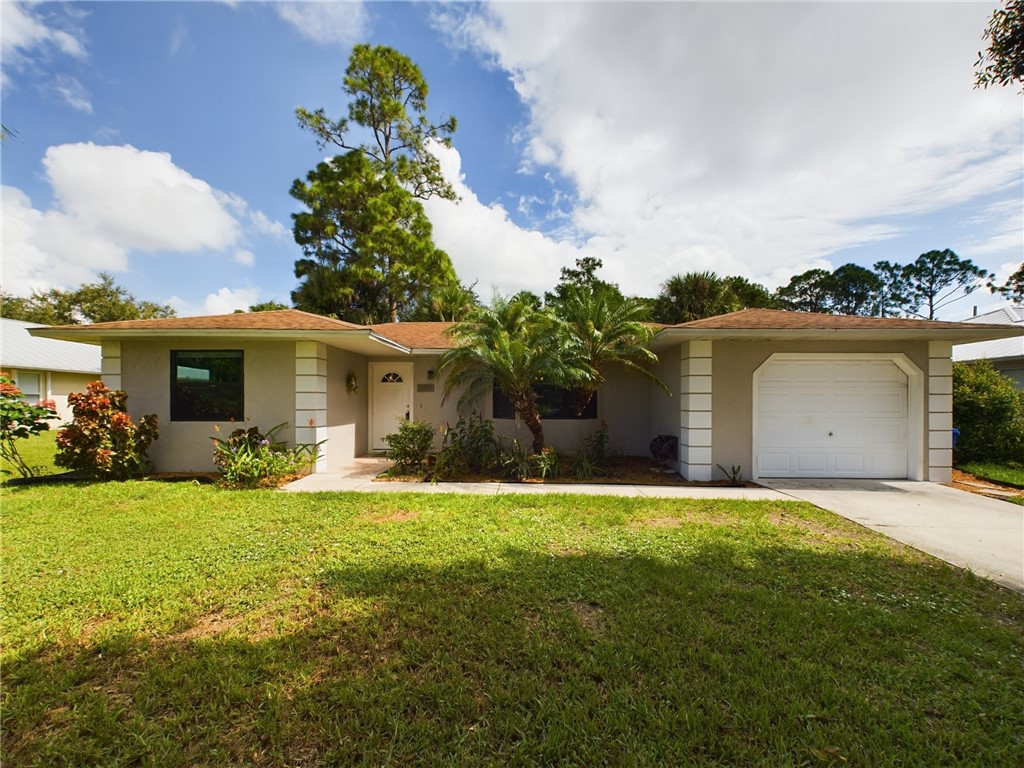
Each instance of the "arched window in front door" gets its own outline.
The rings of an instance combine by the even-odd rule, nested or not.
[[[399,373],[391,371],[384,374],[381,378],[381,383],[402,383],[403,381],[402,377]]]

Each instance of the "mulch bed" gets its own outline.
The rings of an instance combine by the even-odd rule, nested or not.
[[[992,497],[1005,499],[1011,497],[1019,498],[1024,497],[1024,490],[1012,485],[998,483],[985,479],[979,478],[966,472],[954,468],[952,472],[952,487],[969,492]]]
[[[585,484],[677,486],[684,487],[738,487],[729,480],[723,480],[706,482],[688,481],[678,474],[677,470],[666,467],[648,458],[640,456],[620,456],[610,460],[608,473],[584,480],[571,475],[565,475],[550,479],[531,478],[520,482],[528,484],[545,484],[562,485]],[[440,482],[462,482],[485,483],[514,482],[509,480],[488,475],[465,474],[437,481]],[[374,479],[379,482],[421,482],[431,480],[431,475],[419,473],[414,474],[392,475],[385,473]],[[744,482],[739,487],[758,488],[758,484],[750,482]]]

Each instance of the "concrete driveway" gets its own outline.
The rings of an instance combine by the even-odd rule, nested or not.
[[[1024,593],[1024,507],[932,483],[909,481],[760,479],[761,484],[797,499],[804,500],[928,553],[1020,592]]]

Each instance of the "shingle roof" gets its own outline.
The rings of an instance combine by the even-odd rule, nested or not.
[[[26,369],[99,374],[101,367],[101,353],[99,346],[30,336],[27,329],[45,326],[4,318],[0,320],[0,364],[5,369]]]
[[[370,325],[370,328],[376,333],[411,349],[448,349],[454,346],[446,331],[454,324],[450,322],[401,322]]]
[[[63,328],[86,328],[98,330],[272,330],[293,331],[297,330],[330,331],[359,329],[363,326],[293,309],[285,309],[263,312],[246,312],[211,316],[181,317],[96,323],[88,326],[63,326]]]
[[[685,329],[726,330],[907,330],[939,330],[955,328],[977,328],[977,324],[957,323],[901,318],[889,318],[850,316],[763,309],[744,309],[739,311],[667,327]]]

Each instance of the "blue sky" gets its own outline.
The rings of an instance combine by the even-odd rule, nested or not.
[[[171,303],[182,315],[225,312],[265,299],[287,300],[299,251],[291,237],[289,186],[316,164],[322,154],[293,118],[298,105],[343,115],[342,75],[353,42],[393,45],[420,65],[430,86],[429,109],[435,119],[452,113],[460,120],[452,151],[441,151],[442,162],[462,201],[428,203],[436,240],[480,294],[547,289],[580,255],[603,258],[606,276],[636,295],[653,295],[671,274],[707,268],[776,286],[803,269],[887,260],[907,262],[926,250],[948,248],[1003,276],[1020,263],[1024,249],[1022,97],[1012,89],[973,90],[973,64],[993,3],[836,4],[532,3],[465,4],[387,3],[3,3],[2,120],[19,134],[2,145],[2,288],[17,295],[52,286],[74,287],[105,269],[140,298]],[[948,320],[997,303],[980,291],[948,309]]]

